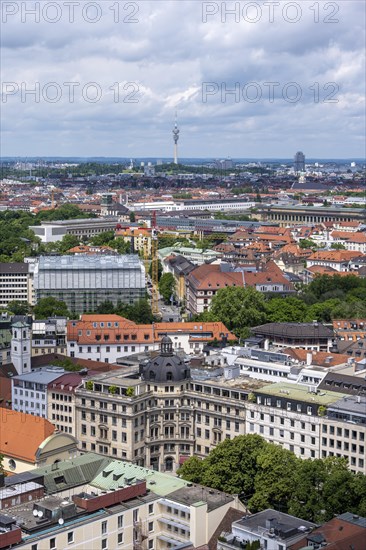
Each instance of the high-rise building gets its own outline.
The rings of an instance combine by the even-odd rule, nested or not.
[[[298,152],[295,154],[294,161],[294,171],[297,173],[304,172],[305,170],[305,156],[302,152]]]

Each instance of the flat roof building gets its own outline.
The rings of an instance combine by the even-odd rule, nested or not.
[[[41,256],[35,268],[34,282],[37,300],[51,296],[66,303],[69,310],[74,313],[82,313],[88,311],[95,311],[99,304],[107,300],[111,301],[116,306],[118,301],[131,304],[145,296],[145,269],[143,264],[136,255],[86,256]]]

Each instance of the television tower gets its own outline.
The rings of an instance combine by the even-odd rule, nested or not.
[[[174,164],[178,164],[178,148],[179,132],[180,132],[177,125],[177,113],[175,113],[175,122],[173,130],[174,150]]]

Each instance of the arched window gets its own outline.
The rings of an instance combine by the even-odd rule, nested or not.
[[[155,372],[156,371],[150,370],[149,373],[149,379],[151,380],[155,380],[156,375]]]
[[[173,373],[170,371],[168,371],[166,375],[166,380],[168,381],[172,381],[173,379]]]
[[[173,458],[171,457],[167,457],[165,461],[165,471],[171,472],[173,469]]]
[[[14,334],[14,338],[17,338],[17,332],[15,329]]]

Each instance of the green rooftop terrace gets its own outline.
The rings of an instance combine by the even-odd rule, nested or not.
[[[313,403],[320,405],[326,406],[331,404],[344,397],[344,394],[338,392],[334,392],[323,390],[317,390],[317,394],[309,391],[309,386],[301,386],[297,384],[283,382],[279,382],[264,386],[255,392],[257,393],[279,397],[292,399],[297,401]]]
[[[138,466],[130,463],[117,460],[112,460],[89,484],[93,486],[105,490],[109,490],[128,485],[127,480],[132,484],[139,480],[146,481],[146,487],[159,496],[166,496],[175,491],[183,488],[187,486],[188,482],[172,475],[159,472]]]

